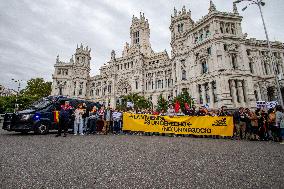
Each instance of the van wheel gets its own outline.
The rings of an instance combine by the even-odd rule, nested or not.
[[[44,135],[42,134],[47,134],[48,132],[48,127],[42,123],[40,123],[35,132],[37,134]]]

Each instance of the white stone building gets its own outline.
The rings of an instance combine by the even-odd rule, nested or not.
[[[12,96],[17,94],[17,92],[16,91],[12,89],[6,88],[2,85],[0,83],[0,96]]]
[[[105,65],[100,67],[100,75],[90,76],[90,49],[81,46],[77,48],[75,54],[68,63],[61,62],[57,56],[53,78],[53,86],[52,95],[63,95],[87,99],[102,102],[110,102],[111,106],[115,106],[121,95],[132,93],[138,93],[152,100],[153,104],[157,104],[157,98],[161,93],[167,99],[176,96],[184,90],[188,91],[198,104],[208,104],[210,108],[217,108],[222,106],[235,107],[243,106],[250,107],[255,107],[256,101],[261,100],[270,101],[276,99],[275,74],[282,74],[284,67],[284,44],[280,42],[271,42],[273,53],[273,61],[278,65],[275,73],[268,55],[267,41],[246,38],[247,34],[243,34],[241,25],[242,19],[235,5],[232,12],[219,12],[211,0],[208,14],[198,21],[193,21],[191,17],[191,11],[183,7],[181,11],[174,10],[171,20],[170,28],[171,34],[171,58],[166,51],[154,52],[151,47],[150,40],[150,30],[148,21],[141,12],[139,18],[133,16],[130,31],[131,42],[125,44],[121,57],[116,57],[115,51],[111,51],[111,58]],[[284,85],[282,79],[279,84]]]

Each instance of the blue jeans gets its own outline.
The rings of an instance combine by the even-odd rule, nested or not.
[[[79,134],[83,134],[83,120],[81,119],[82,120],[77,121],[79,120],[75,120],[74,123],[74,134],[77,134],[78,132],[78,126],[79,128]]]
[[[115,132],[120,132],[121,128],[121,123],[120,125],[121,121],[119,120],[117,120],[113,122],[114,126],[114,128],[113,128]]]

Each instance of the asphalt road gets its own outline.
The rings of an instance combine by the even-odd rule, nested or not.
[[[284,145],[271,142],[236,141],[221,139],[150,136],[116,136],[112,135],[106,136],[102,135],[92,136],[77,136],[69,135],[65,138],[61,137],[55,139],[54,134],[40,136],[31,134],[23,135],[0,130],[0,180],[0,188],[101,188],[283,188],[284,182]]]

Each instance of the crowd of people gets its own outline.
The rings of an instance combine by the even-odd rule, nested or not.
[[[151,111],[150,109],[134,110],[132,108],[128,108],[126,112],[140,114],[146,114],[166,116],[233,116],[234,124],[234,135],[230,139],[243,140],[257,140],[281,142],[284,137],[284,116],[282,107],[279,105],[273,108],[267,110],[258,108],[255,110],[249,110],[251,109],[241,107],[237,110],[233,112],[229,112],[225,106],[222,107],[218,110],[209,110],[203,106],[197,109],[194,105],[190,108],[184,110],[183,112],[181,108],[176,109],[173,105],[169,105],[167,111],[161,110],[160,112],[156,111]],[[73,124],[73,129],[74,135],[97,134],[104,134],[106,135],[110,133],[115,134],[122,134],[123,116],[123,112],[117,109],[113,109],[109,106],[103,106],[98,109],[95,105],[91,110],[88,110],[85,104],[79,104],[76,109],[70,106],[69,102],[67,100],[63,106],[62,104],[59,114],[59,127],[57,137],[61,135],[63,129],[64,133],[63,137],[66,136],[70,124]]]

